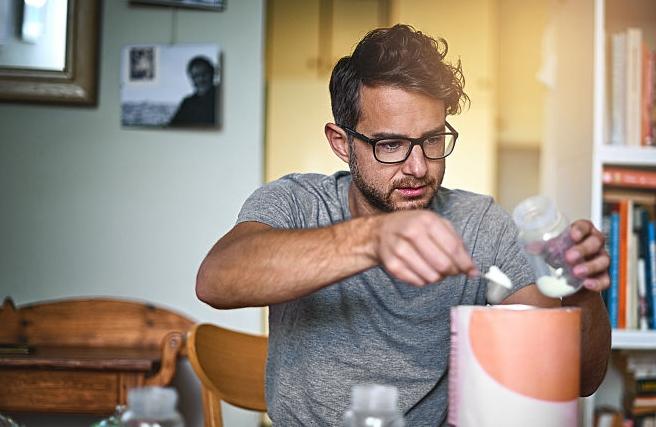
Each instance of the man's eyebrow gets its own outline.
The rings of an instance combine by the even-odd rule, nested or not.
[[[406,135],[396,133],[388,132],[378,132],[371,135],[371,139],[392,139],[399,138],[404,139],[411,138]],[[433,135],[443,132],[445,132],[445,124],[437,127],[423,133],[420,137],[421,138],[427,137]]]

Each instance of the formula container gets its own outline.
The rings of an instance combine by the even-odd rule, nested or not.
[[[493,306],[460,306],[451,308],[451,347],[449,371],[449,402],[448,425],[460,427],[577,427],[580,380],[580,308],[559,308],[545,309],[522,305],[497,305]]]

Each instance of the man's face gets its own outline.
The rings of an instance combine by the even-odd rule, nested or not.
[[[445,169],[445,160],[429,160],[425,158],[420,146],[415,146],[405,162],[396,164],[382,164],[374,158],[371,145],[354,137],[350,147],[349,164],[353,178],[356,203],[366,210],[372,212],[380,211],[387,212],[423,208],[427,207],[441,184]],[[434,99],[422,94],[388,86],[370,87],[363,86],[360,94],[361,116],[355,130],[371,139],[388,134],[417,138],[436,132],[444,128],[445,120],[445,107],[443,101]]]
[[[212,69],[202,64],[193,65],[190,69],[189,74],[193,84],[196,92],[200,95],[204,94],[212,87],[213,83]]]

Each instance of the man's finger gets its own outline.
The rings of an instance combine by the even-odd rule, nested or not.
[[[581,242],[568,249],[565,255],[567,262],[574,263],[601,253],[603,251],[604,243],[604,239],[602,235],[595,233],[589,235]]]
[[[570,232],[570,236],[575,243],[579,242],[591,233],[594,228],[593,224],[589,221],[585,220],[578,220],[571,224]]]
[[[439,246],[444,254],[446,254],[456,268],[458,273],[464,273],[470,275],[478,272],[472,260],[461,239],[449,224],[444,224],[435,224],[431,229],[429,235],[435,244]]]
[[[610,279],[608,273],[600,275],[596,277],[592,277],[586,278],[583,282],[583,286],[588,289],[594,291],[600,292],[606,289],[610,286]]]
[[[607,273],[608,268],[610,264],[610,259],[604,250],[603,253],[598,256],[591,259],[585,262],[578,264],[573,267],[573,272],[576,277],[581,278],[592,277],[600,274]]]

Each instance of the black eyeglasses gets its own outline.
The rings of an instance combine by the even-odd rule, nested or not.
[[[421,146],[424,155],[427,159],[434,160],[443,159],[452,153],[459,133],[447,122],[444,122],[448,132],[440,132],[420,138],[396,137],[370,138],[346,126],[338,125],[348,133],[372,146],[374,156],[377,161],[388,164],[401,163],[407,160],[415,145]]]

